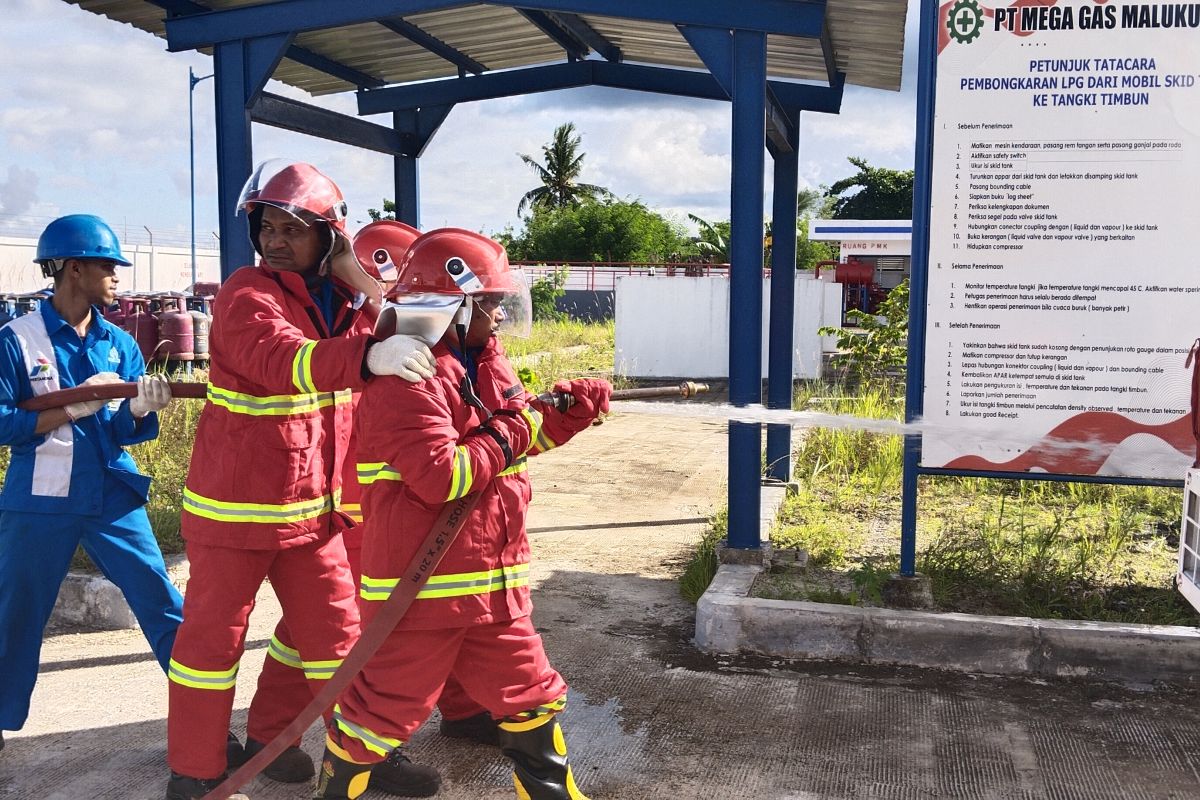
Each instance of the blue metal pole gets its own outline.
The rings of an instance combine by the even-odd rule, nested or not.
[[[911,422],[923,416],[924,366],[925,359],[928,259],[936,68],[938,0],[921,0],[921,12],[919,40],[915,166],[908,344],[906,379],[906,421]],[[917,498],[922,438],[917,435],[905,436],[902,488],[900,570],[901,576],[912,577],[916,572]]]
[[[238,268],[254,263],[254,251],[248,237],[245,223],[240,220],[237,205],[241,190],[253,167],[252,158],[251,122],[246,100],[246,58],[241,41],[217,45],[214,50],[219,220],[221,267],[221,279],[225,280]]]
[[[729,352],[730,402],[737,406],[761,403],[762,327],[762,225],[764,208],[766,41],[764,33],[735,30],[732,36],[733,90],[731,241]],[[761,461],[762,457],[761,424],[731,422],[729,428],[728,543],[731,548],[755,549],[760,546]]]
[[[194,293],[197,280],[196,248],[195,239],[195,170],[194,147],[194,90],[197,83],[214,76],[211,74],[197,78],[189,65],[189,153],[190,177],[191,255],[191,281]]]
[[[394,157],[394,174],[396,219],[414,227],[420,227],[419,167],[419,156],[414,154]],[[411,136],[415,141],[419,136],[419,121],[417,109],[393,112],[393,127],[399,134]]]
[[[791,410],[793,390],[794,298],[796,262],[799,112],[788,111],[789,122],[788,141],[790,150],[774,152],[771,267],[772,271],[770,298],[768,353],[768,408]],[[791,426],[774,424],[767,427],[767,473],[770,478],[785,482],[790,481],[792,473],[791,450]]]

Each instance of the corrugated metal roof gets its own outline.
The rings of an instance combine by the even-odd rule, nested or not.
[[[516,9],[490,5],[474,5],[404,16],[405,21],[491,70],[521,67],[564,61],[564,49]],[[828,0],[826,17],[838,68],[845,73],[848,84],[891,90],[899,90],[904,39],[905,14],[908,0]],[[391,85],[459,75],[459,67],[377,22],[298,34],[294,45]],[[704,65],[677,29],[670,24],[581,14],[583,20],[622,51],[624,60],[656,66],[704,69]],[[768,74],[771,78],[824,82],[827,74],[820,41],[772,34],[768,38]],[[148,0],[64,0],[87,10],[165,37],[165,11]],[[357,89],[353,83],[285,57],[272,77],[317,96]],[[198,5],[216,9],[263,4],[270,0],[193,0]]]

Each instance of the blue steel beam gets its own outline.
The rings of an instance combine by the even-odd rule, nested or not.
[[[792,406],[793,380],[794,297],[795,293],[799,129],[799,111],[786,114],[787,150],[769,147],[774,157],[770,302],[768,338],[768,408],[790,410]],[[769,477],[784,482],[791,481],[791,426],[786,424],[770,424],[767,430],[767,469]]]
[[[826,24],[821,31],[820,42],[827,75],[827,82],[832,85],[836,79],[838,72],[836,60],[836,53],[828,26]]]
[[[165,24],[169,51],[184,51],[211,46],[223,42],[290,32],[301,32],[339,27],[422,12],[472,5],[471,0],[356,0],[352,2],[330,2],[326,0],[280,0],[270,3],[237,7],[168,19]],[[747,30],[811,38],[819,37],[824,26],[825,1],[797,2],[793,0],[740,0],[736,3],[698,2],[694,0],[530,0],[478,0],[486,4],[556,12],[596,15],[718,28]]]
[[[592,60],[491,73],[476,77],[444,79],[358,92],[359,114],[386,113],[402,109],[467,102],[592,85],[697,98],[729,101],[729,97],[710,73]],[[845,76],[840,76],[836,85],[828,87],[768,81],[772,96],[777,99],[780,108],[835,113],[840,109]]]
[[[472,5],[471,0],[355,0],[351,2],[330,2],[326,0],[278,0],[274,2],[230,8],[166,20],[168,50],[174,52],[201,48],[223,42],[291,32],[296,33],[340,27],[425,12]]]
[[[293,44],[286,54],[287,58],[355,85],[361,88],[373,88],[385,85],[385,81],[349,67],[305,48]],[[165,11],[172,17],[204,13],[212,10],[193,0],[149,0],[149,2]]]
[[[590,49],[571,33],[565,29],[547,13],[542,11],[522,9],[518,8],[518,12],[565,51],[568,58],[573,61],[586,59]]]
[[[732,185],[731,211],[729,357],[729,395],[732,405],[745,406],[761,402],[762,318],[762,279],[763,247],[762,232],[765,153],[766,55],[766,36],[759,32],[736,30],[732,36],[731,60],[738,67],[733,76]],[[761,424],[733,422],[729,423],[728,476],[728,545],[732,548],[753,549],[760,548],[761,446]]]
[[[617,63],[623,61],[623,54],[620,48],[599,33],[578,15],[569,13],[559,13],[551,15],[565,28],[607,61]]]
[[[379,20],[379,24],[429,51],[454,65],[463,71],[478,75],[488,70],[484,65],[413,24],[403,19],[397,17],[392,19]]]
[[[251,109],[251,121],[394,156],[401,155],[407,152],[396,130],[361,119],[264,92]]]
[[[690,25],[677,25],[677,29],[689,44],[728,96],[732,98],[734,66],[732,60],[731,33],[728,29],[707,28]]]
[[[419,157],[451,110],[451,105],[397,111],[393,113],[393,124],[397,133],[406,144],[406,154],[394,158],[394,191],[397,219],[415,227],[420,227],[420,200]]]

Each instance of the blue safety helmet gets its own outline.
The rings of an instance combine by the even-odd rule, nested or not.
[[[132,262],[123,256],[117,236],[108,224],[97,216],[85,214],[75,214],[58,218],[49,224],[39,238],[34,261],[42,266],[44,274],[50,276],[57,270],[56,263],[71,258],[87,258],[108,260],[123,266],[131,266]]]

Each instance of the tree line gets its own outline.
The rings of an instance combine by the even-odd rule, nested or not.
[[[636,199],[619,199],[610,189],[580,181],[586,155],[573,122],[557,126],[549,142],[543,146],[541,160],[526,154],[516,154],[537,176],[538,184],[521,196],[517,210],[524,226],[518,232],[510,227],[496,235],[514,260],[545,261],[604,261],[629,262],[696,261],[729,262],[730,220],[710,221],[691,214],[687,215],[698,231],[693,235],[682,221],[666,217]],[[861,157],[850,157],[849,161],[857,172],[828,186],[801,190],[797,196],[797,269],[810,269],[816,262],[834,257],[833,245],[807,238],[811,219],[910,219],[912,212],[913,171],[874,167]],[[371,219],[393,218],[395,206],[385,199],[382,210],[369,209]],[[770,223],[764,226],[764,241],[773,241]]]

